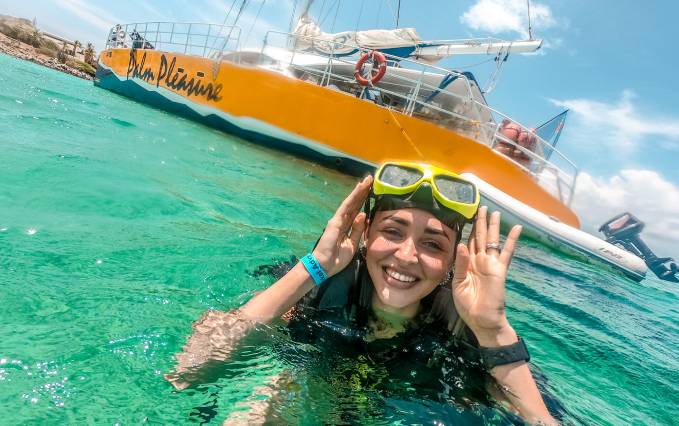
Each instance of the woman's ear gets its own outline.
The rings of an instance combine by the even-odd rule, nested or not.
[[[366,216],[365,223],[365,228],[363,234],[363,241],[366,242],[369,238],[370,223],[370,219],[367,217]]]

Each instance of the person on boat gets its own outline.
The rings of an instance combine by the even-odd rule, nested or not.
[[[531,423],[555,423],[545,405],[527,364],[529,357],[525,344],[510,325],[505,313],[505,279],[521,229],[518,225],[509,232],[503,248],[500,244],[500,213],[495,211],[488,222],[486,206],[479,208],[480,195],[474,184],[451,172],[427,164],[392,162],[380,166],[375,175],[364,178],[340,205],[313,250],[276,282],[231,314],[210,310],[194,326],[194,334],[177,358],[176,372],[165,376],[178,390],[205,379],[205,366],[221,362],[231,356],[238,342],[255,323],[267,323],[283,316],[288,319],[291,333],[305,340],[330,342],[331,354],[344,346],[359,347],[375,359],[395,363],[394,372],[412,360],[424,358],[433,371],[443,370],[434,359],[441,356],[441,348],[451,348],[457,356],[445,358],[452,362],[462,358],[469,362],[457,366],[494,378],[487,390]],[[474,222],[468,245],[461,243],[463,227]]]
[[[515,143],[513,144],[499,138],[495,147],[497,151],[514,160],[523,166],[529,169],[532,161],[531,157],[524,151],[520,149],[523,148],[531,152],[535,151],[537,142],[533,129],[528,130],[513,122],[505,118],[500,125],[500,133],[506,138]]]

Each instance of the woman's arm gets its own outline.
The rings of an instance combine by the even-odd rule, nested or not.
[[[266,289],[259,293],[238,310],[229,312],[209,311],[193,325],[194,331],[181,353],[176,356],[177,362],[174,372],[164,376],[176,389],[180,390],[204,379],[214,367],[218,366],[230,357],[240,342],[257,323],[267,323],[284,314],[315,286],[314,282],[302,263],[298,262],[286,275]],[[359,212],[369,192],[373,179],[369,176],[359,183],[343,202],[330,220],[313,253],[327,274],[331,276],[345,268],[349,263],[358,249],[359,241],[365,227],[365,214]]]
[[[546,407],[526,361],[520,361],[514,363],[496,366],[489,371],[506,398],[524,419],[531,424],[559,424],[552,417]],[[489,348],[510,345],[518,342],[518,336],[508,323],[503,329],[499,330],[493,335],[479,333],[476,337],[479,342],[480,346]]]
[[[459,244],[457,251],[453,283],[453,297],[456,309],[462,319],[472,331],[482,347],[489,348],[511,345],[518,341],[518,337],[506,318],[505,307],[505,283],[507,271],[512,258],[515,246],[521,232],[521,226],[514,226],[508,235],[503,248],[499,248],[500,236],[500,212],[492,213],[488,224],[486,207],[480,207],[474,227],[470,236],[469,247]],[[527,363],[522,361],[493,367],[490,372],[508,399],[524,419],[531,423],[556,424],[555,420],[550,415],[538,390]]]
[[[255,324],[239,315],[238,311],[223,312],[214,310],[205,312],[202,317],[193,324],[193,332],[191,336],[183,347],[181,352],[175,356],[177,363],[173,372],[164,375],[165,379],[169,381],[177,390],[182,390],[194,383],[206,382],[221,363],[230,357],[244,337],[251,331]]]
[[[344,269],[349,263],[358,249],[359,242],[365,227],[365,214],[359,212],[369,192],[373,179],[369,176],[358,183],[354,189],[342,203],[328,223],[313,252],[314,257],[318,260],[328,277],[332,276]],[[265,290],[258,294],[239,310],[245,318],[258,322],[267,322],[282,315],[298,302],[304,295],[314,287],[314,282],[302,263],[298,262],[284,277]]]
[[[315,286],[314,282],[302,263],[298,262],[291,270],[279,280],[269,287],[255,296],[242,307],[238,310],[243,317],[255,322],[263,323],[267,323],[276,318],[278,318],[286,312],[293,306],[308,292]]]
[[[177,364],[173,373],[166,374],[165,377],[177,390],[181,390],[195,383],[203,382],[225,361],[231,356],[245,336],[253,329],[256,323],[267,323],[283,314],[308,292],[315,285],[302,264],[298,262],[285,276],[265,290],[258,294],[239,310],[227,312],[212,310],[205,313],[193,326],[193,332],[182,352],[176,355]]]

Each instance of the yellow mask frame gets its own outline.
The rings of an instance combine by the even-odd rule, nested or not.
[[[373,184],[373,193],[378,196],[387,195],[405,196],[414,192],[425,182],[429,184],[432,190],[432,194],[441,205],[461,215],[470,221],[477,212],[480,202],[480,195],[478,189],[475,184],[450,171],[429,164],[398,161],[400,162],[387,162],[381,165],[376,172]],[[382,179],[384,171],[390,167],[402,168],[410,172],[414,172],[422,175],[414,182],[403,186],[396,186]],[[472,189],[473,193],[473,201],[469,202],[459,199],[462,197],[456,196],[449,191],[442,189],[437,181],[441,176],[446,180],[460,183]]]

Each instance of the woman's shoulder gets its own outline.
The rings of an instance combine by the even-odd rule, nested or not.
[[[353,291],[359,279],[360,259],[356,256],[347,267],[335,275],[329,278],[320,285],[315,287],[304,296],[296,306],[298,308],[311,308],[319,310],[329,310],[348,307],[352,302]]]

